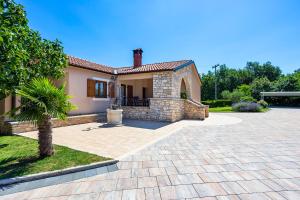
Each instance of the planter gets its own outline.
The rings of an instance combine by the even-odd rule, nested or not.
[[[114,110],[112,109],[107,109],[107,123],[109,124],[118,125],[122,124],[122,119],[123,115],[122,114],[123,110],[121,109]]]

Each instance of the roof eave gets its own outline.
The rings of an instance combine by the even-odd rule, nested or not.
[[[169,71],[173,71],[173,69],[163,69],[159,70],[155,70],[143,71],[134,72],[122,73],[118,72],[118,75],[125,75],[134,74],[149,73],[158,72]]]
[[[175,67],[173,71],[177,71],[188,66],[192,64],[194,65],[200,82],[201,84],[201,78],[195,63],[193,60],[191,60],[179,66],[176,67],[176,69]]]
[[[174,68],[173,71],[177,71],[188,66],[195,63],[193,62],[195,61],[191,60],[189,61]]]
[[[88,70],[99,72],[100,72],[112,75],[117,75],[112,72],[108,72],[103,70],[95,69],[90,68],[86,67],[80,65],[72,64],[69,63],[69,66],[71,66],[83,69]]]

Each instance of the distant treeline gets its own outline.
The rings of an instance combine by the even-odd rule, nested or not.
[[[207,100],[214,99],[214,95],[215,80],[217,80],[217,84],[218,88],[217,93],[218,98],[223,98],[222,91],[224,95],[224,93],[233,92],[242,87],[248,86],[252,97],[258,99],[260,98],[259,93],[263,91],[300,91],[300,68],[296,70],[291,74],[284,75],[279,67],[272,65],[270,61],[263,64],[261,64],[258,62],[248,62],[244,68],[238,69],[230,68],[225,65],[226,64],[220,65],[217,69],[216,77],[214,71],[210,71],[206,74],[201,74],[202,82],[202,100]]]

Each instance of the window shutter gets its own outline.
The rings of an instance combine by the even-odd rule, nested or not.
[[[95,97],[95,80],[89,79],[87,79],[87,97]]]
[[[104,98],[107,98],[107,82],[103,82],[104,90]]]
[[[114,98],[115,96],[115,90],[114,83],[113,82],[109,82],[109,96],[110,98]]]

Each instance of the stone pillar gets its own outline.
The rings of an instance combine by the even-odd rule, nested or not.
[[[158,72],[153,75],[153,98],[172,98],[172,92],[173,88],[172,81],[172,72]]]

